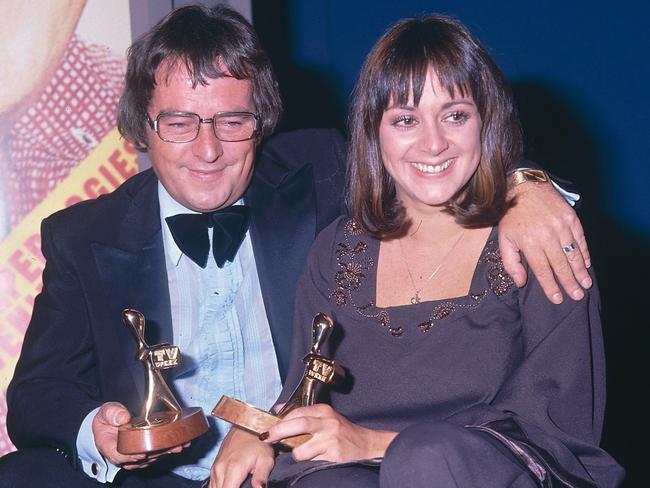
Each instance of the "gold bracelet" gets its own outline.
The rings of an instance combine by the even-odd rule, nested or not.
[[[546,172],[542,170],[534,169],[517,169],[508,176],[508,186],[510,189],[516,186],[526,182],[542,183],[549,182],[550,180]]]

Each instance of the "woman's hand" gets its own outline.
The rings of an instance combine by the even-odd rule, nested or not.
[[[587,269],[591,265],[589,253],[583,229],[575,212],[550,183],[538,183],[528,182],[515,186],[509,193],[509,197],[517,197],[517,204],[508,211],[499,224],[499,242],[504,267],[519,287],[523,286],[527,279],[526,272],[521,263],[520,250],[525,256],[529,265],[550,301],[557,304],[564,300],[558,282],[572,299],[579,300],[584,297],[583,288],[588,289],[593,285]],[[574,243],[578,246],[573,251],[563,253],[563,247]]]
[[[383,457],[388,445],[398,433],[373,430],[354,424],[324,403],[311,406],[294,409],[280,422],[269,429],[268,436],[264,442],[273,443],[285,438],[301,434],[312,434],[311,439],[293,450],[293,457],[296,461],[313,460],[321,460],[342,462],[379,457]]]
[[[274,465],[274,455],[273,448],[268,444],[261,441],[254,435],[237,428],[233,427],[224,440],[217,456],[212,466],[209,487],[214,488],[239,488],[250,474],[252,474],[251,484],[253,488],[263,488]]]

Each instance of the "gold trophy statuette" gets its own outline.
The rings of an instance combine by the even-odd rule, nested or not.
[[[320,350],[330,334],[334,324],[331,318],[323,313],[319,313],[313,318],[312,331],[312,346],[310,352],[302,359],[306,366],[302,379],[281,410],[275,415],[238,400],[223,395],[214,408],[211,414],[245,430],[258,435],[267,431],[283,417],[295,408],[313,405],[316,392],[316,387],[319,383],[329,385],[335,384],[344,374],[343,369],[332,360],[321,355]],[[293,448],[298,446],[309,439],[311,435],[305,434],[284,439],[279,442],[286,447]]]
[[[205,433],[210,427],[200,407],[181,408],[159,371],[174,367],[180,363],[180,351],[178,347],[168,344],[149,346],[144,340],[145,318],[141,312],[131,309],[125,309],[122,313],[122,318],[125,324],[133,333],[137,342],[136,359],[143,363],[145,370],[145,399],[140,416],[132,419],[130,423],[119,428],[117,450],[123,454],[143,453],[163,450],[184,444]],[[154,407],[158,401],[165,405],[167,410],[154,412]]]

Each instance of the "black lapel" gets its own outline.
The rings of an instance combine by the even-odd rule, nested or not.
[[[281,377],[285,379],[291,352],[291,346],[293,303],[297,281],[306,261],[307,255],[316,233],[315,196],[312,167],[308,163],[297,170],[289,168],[279,161],[268,157],[261,157],[257,164],[256,172],[246,195],[246,202],[251,208],[251,221],[250,230],[255,258],[264,302],[276,351]]]
[[[152,345],[163,342],[172,342],[173,336],[169,295],[162,235],[160,226],[159,205],[157,191],[157,179],[152,176],[140,187],[135,190],[120,226],[116,229],[113,242],[96,242],[91,244],[102,285],[107,290],[106,299],[110,301],[109,310],[120,311],[125,308],[132,308],[140,311],[144,314],[146,322],[145,335],[148,343]],[[114,344],[106,345],[107,349],[116,351],[116,361],[128,365],[140,395],[143,395],[143,365],[135,359],[136,342],[131,332],[122,322],[118,316],[114,322]]]

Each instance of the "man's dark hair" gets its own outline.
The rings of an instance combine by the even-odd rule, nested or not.
[[[507,80],[485,49],[462,23],[440,14],[400,21],[389,29],[377,42],[366,59],[354,92],[349,121],[351,142],[348,160],[347,190],[346,195],[349,213],[369,232],[379,238],[395,236],[405,231],[408,224],[404,209],[397,198],[395,184],[383,165],[379,141],[379,128],[383,114],[389,104],[404,105],[411,99],[418,106],[428,74],[432,69],[445,90],[453,97],[455,93],[474,98],[482,123],[481,137],[482,153],[478,169],[464,187],[447,204],[447,209],[462,226],[472,227],[496,224],[511,203],[506,200],[507,190],[505,172],[522,158],[522,136],[516,110]]]
[[[124,90],[118,106],[118,128],[123,137],[133,143],[142,151],[146,151],[148,145],[147,124],[147,112],[156,84],[156,75],[169,76],[178,65],[183,65],[192,78],[194,85],[207,84],[209,80],[228,75],[240,80],[251,80],[253,101],[259,120],[255,138],[259,141],[270,134],[277,124],[282,111],[280,95],[270,61],[261,46],[258,37],[249,22],[237,12],[222,5],[214,7],[194,6],[182,7],[171,12],[149,31],[132,44],[128,51],[128,62]],[[163,73],[158,72],[161,67],[167,72]]]

